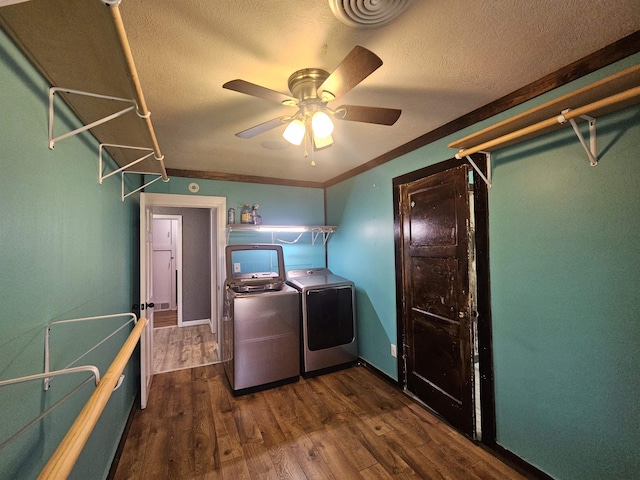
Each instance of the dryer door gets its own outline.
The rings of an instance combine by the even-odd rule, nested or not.
[[[354,323],[353,290],[350,285],[318,289],[306,290],[307,338],[307,348],[312,351],[324,349],[351,343],[354,339]]]

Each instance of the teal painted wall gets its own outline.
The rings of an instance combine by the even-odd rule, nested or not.
[[[292,187],[211,180],[207,180],[172,177],[169,182],[158,181],[150,185],[145,192],[158,193],[226,197],[227,208],[235,208],[236,223],[240,223],[240,212],[244,203],[251,205],[258,204],[264,225],[324,225],[324,193],[322,189],[314,188]],[[286,270],[302,268],[318,268],[326,266],[326,254],[321,238],[313,245],[309,233],[305,233],[296,244],[285,243],[296,241],[298,233],[278,233],[275,239],[277,244],[282,244]],[[229,244],[272,243],[271,233],[236,233],[229,235]],[[188,187],[194,181],[200,186],[197,194],[191,193]]]
[[[43,372],[44,327],[49,321],[130,311],[137,294],[137,228],[138,206],[135,201],[121,202],[119,181],[114,178],[98,185],[98,144],[86,133],[63,141],[50,151],[47,145],[48,85],[0,31],[0,290],[0,380]],[[0,478],[27,479],[36,477],[94,389],[91,382],[14,442],[0,450]],[[78,479],[105,479],[138,389],[138,361],[132,360],[125,371],[126,378],[121,388],[115,391],[71,476]],[[40,381],[0,388],[0,402],[3,410],[0,425],[0,444],[81,382],[88,375],[81,374],[53,380],[50,391],[44,392]],[[52,330],[52,369],[63,368],[121,324],[122,319],[92,325],[58,326]],[[79,364],[94,364],[104,373],[127,336],[129,329],[113,337],[82,360]],[[67,109],[60,108],[60,117],[56,117],[57,133],[80,126]]]
[[[498,436],[501,443],[558,478],[635,478],[640,466],[640,376],[637,372],[640,359],[640,316],[635,298],[640,288],[640,172],[634,150],[640,137],[640,106],[597,119],[600,164],[591,168],[569,130],[496,153],[493,175],[497,187],[490,194],[491,283],[494,324],[494,348]]]
[[[557,479],[636,479],[640,468],[640,374],[640,317],[635,296],[640,289],[640,177],[636,147],[640,134],[640,107],[634,107],[597,119],[597,134],[600,165],[592,168],[571,128],[493,153],[493,188],[489,191],[490,259],[497,428],[497,443]],[[332,187],[327,192],[327,221],[341,226],[328,245],[329,268],[356,281],[358,297],[358,323],[361,357],[393,378],[397,378],[397,360],[390,355],[389,343],[397,343],[392,190],[392,178],[450,158],[454,152],[446,147],[447,143],[622,69],[640,62],[638,54],[571,84]]]

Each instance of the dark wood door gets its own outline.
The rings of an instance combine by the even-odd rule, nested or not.
[[[404,331],[403,353],[406,363],[406,388],[457,428],[471,436],[474,432],[473,371],[470,290],[469,286],[470,224],[468,165],[461,165],[400,187],[401,232],[402,242],[402,275],[404,303],[403,313]]]

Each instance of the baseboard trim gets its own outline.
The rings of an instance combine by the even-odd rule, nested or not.
[[[208,325],[211,323],[210,319],[199,319],[195,320],[183,320],[181,324],[177,325],[180,327],[183,327],[201,325]]]
[[[399,382],[369,363],[365,360],[359,356],[358,363],[369,370],[377,376],[384,380],[384,381],[397,388],[401,390]]]
[[[494,444],[492,445],[482,445],[485,449],[504,462],[509,465],[520,473],[528,478],[538,480],[555,480],[551,476],[540,470],[517,455],[498,444]]]
[[[495,442],[489,443],[483,443],[465,436],[470,441],[477,445],[515,470],[527,478],[534,480],[553,480],[555,479],[537,468]],[[436,412],[431,409],[425,404],[403,389],[400,383],[363,359],[359,358],[358,363],[366,368],[387,383],[396,388],[422,408],[426,409],[452,428],[456,428],[452,426]]]

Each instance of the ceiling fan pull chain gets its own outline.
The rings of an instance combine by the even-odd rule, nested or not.
[[[313,143],[312,145],[313,140],[310,138],[309,142],[311,143],[311,161],[310,165],[313,167],[317,166],[316,165],[315,158],[314,160],[315,154],[315,149]]]

